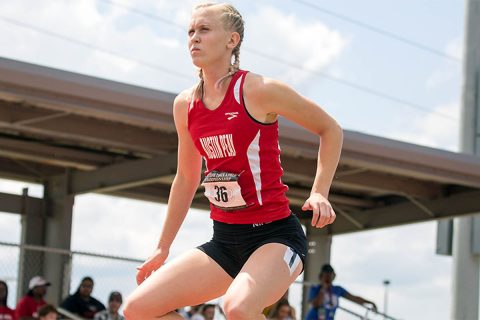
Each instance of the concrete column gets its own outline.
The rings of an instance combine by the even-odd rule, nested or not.
[[[68,185],[68,174],[63,177],[49,180],[45,185],[45,198],[47,205],[47,216],[45,246],[58,249],[71,250],[72,215],[74,202],[74,196],[69,194]],[[70,255],[47,252],[45,256],[43,267],[45,276],[52,284],[48,291],[47,300],[57,304],[61,302],[69,292],[70,274],[71,259]]]
[[[45,212],[40,208],[29,205],[28,196],[28,189],[24,189],[21,214],[21,245],[33,245],[42,246],[45,238]],[[42,252],[25,249],[21,247],[19,256],[17,290],[17,300],[27,292],[29,280],[33,277],[37,275],[43,276],[44,272],[43,265],[43,259],[44,257]]]
[[[323,230],[319,230],[308,225],[306,231],[308,242],[308,253],[304,270],[304,282],[309,283],[318,283],[318,276],[322,265],[326,263],[330,262],[331,251],[332,235],[326,235]],[[308,299],[308,295],[309,287],[304,285],[303,290],[302,313],[302,320],[309,308]]]
[[[452,307],[452,319],[461,320],[468,320],[479,319],[478,307],[479,307],[479,256],[472,254],[472,239],[474,219],[479,219],[475,217],[466,217],[455,219],[454,223],[453,274],[454,272],[452,296],[453,300]]]
[[[452,308],[451,319],[460,320],[470,320],[479,319],[479,288],[480,260],[478,254],[474,249],[480,246],[478,240],[480,231],[474,227],[480,223],[478,215],[473,217],[457,218],[454,223],[453,250]],[[467,0],[466,12],[464,78],[462,116],[462,151],[467,153],[480,155],[480,27],[480,2],[476,0]]]

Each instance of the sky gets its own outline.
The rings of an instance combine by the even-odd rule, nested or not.
[[[465,3],[461,1],[416,0],[394,1],[368,0],[305,1],[301,0],[261,0],[257,1],[230,1],[241,11],[246,23],[246,31],[240,57],[241,67],[285,82],[323,107],[346,129],[452,151],[459,151],[460,115]],[[188,54],[186,29],[192,6],[198,1],[134,0],[18,0],[0,2],[0,56],[145,87],[177,93],[196,82],[195,71]],[[388,313],[400,319],[445,319],[450,313],[452,258],[435,255],[436,222],[424,223],[337,236],[333,238],[331,261],[337,272],[336,282],[355,294],[362,295],[383,307],[384,291],[383,281],[388,278],[391,282],[388,291]],[[155,246],[165,213],[163,205],[90,194],[77,197],[75,205],[72,249],[108,253],[139,258],[147,257]],[[206,213],[192,209],[172,249],[172,257],[209,239],[211,235],[211,224]],[[16,215],[0,214],[0,241],[19,241],[20,219]],[[1,179],[0,192],[20,193],[24,184]],[[42,187],[30,186],[30,194],[42,195]],[[339,313],[340,320],[349,318]]]

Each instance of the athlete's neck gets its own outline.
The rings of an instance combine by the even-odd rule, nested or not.
[[[203,77],[204,83],[203,82],[204,89],[204,93],[207,92],[215,94],[223,91],[225,85],[223,83],[218,83],[218,81],[226,76],[229,72],[229,65],[223,68],[202,69],[203,73]]]

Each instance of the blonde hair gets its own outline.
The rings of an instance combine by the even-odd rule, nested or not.
[[[221,19],[224,25],[225,29],[233,31],[238,33],[240,37],[240,40],[236,47],[232,51],[232,55],[234,59],[229,68],[229,72],[224,76],[217,81],[215,85],[217,87],[219,87],[222,81],[233,75],[240,67],[240,49],[244,36],[244,22],[243,18],[237,9],[231,4],[225,3],[205,2],[207,3],[201,3],[195,6],[193,10],[215,6],[219,6],[221,9]],[[200,80],[198,84],[194,93],[194,97],[198,98],[203,96],[203,82],[204,82],[202,69],[199,69],[199,73],[198,73]]]

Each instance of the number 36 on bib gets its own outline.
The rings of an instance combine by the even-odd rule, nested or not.
[[[239,174],[236,174],[227,172],[211,171],[205,178],[202,183],[205,188],[205,195],[214,206],[227,211],[230,210],[235,210],[243,208],[247,206],[245,201],[242,196],[241,192],[241,188],[238,182]]]

